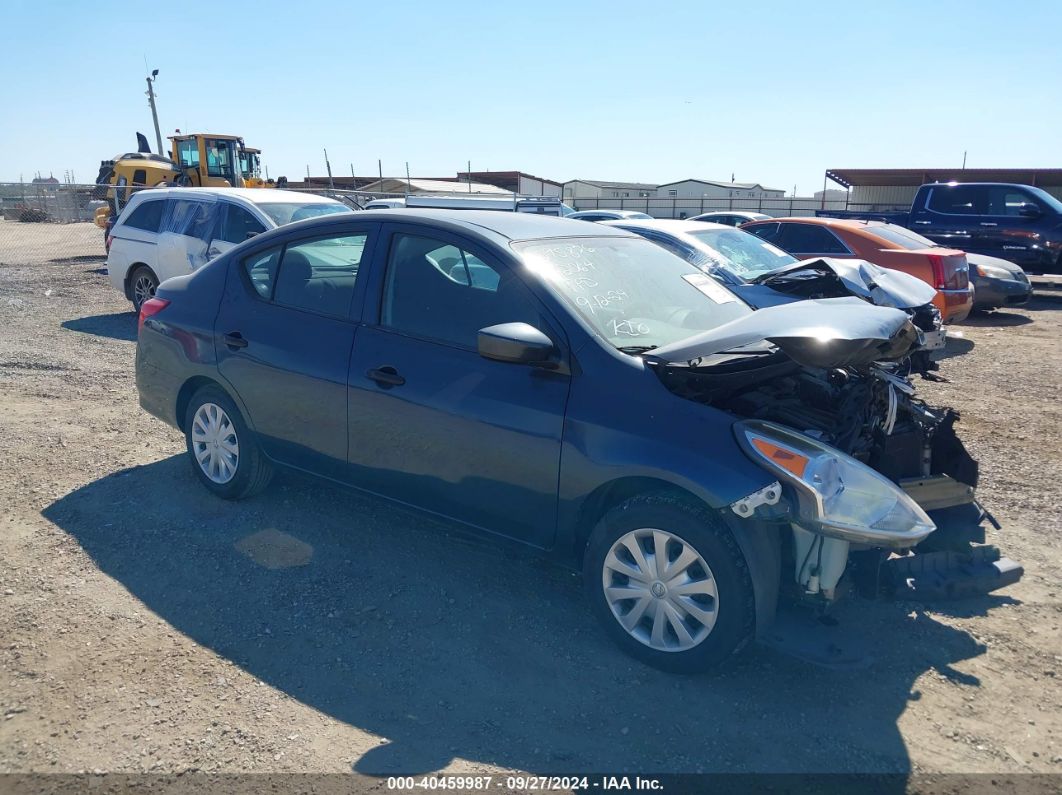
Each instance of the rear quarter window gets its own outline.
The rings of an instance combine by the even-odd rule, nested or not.
[[[120,225],[151,232],[158,232],[165,203],[164,199],[146,200],[138,205]]]

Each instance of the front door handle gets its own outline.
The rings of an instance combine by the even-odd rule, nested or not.
[[[395,368],[390,366],[384,366],[377,368],[368,370],[366,374],[369,379],[382,386],[390,387],[403,385],[405,381],[404,377],[400,376]]]
[[[994,227],[998,226],[998,224],[993,222],[982,222],[981,221],[980,226],[985,227]]]
[[[239,349],[246,348],[249,343],[237,330],[223,335],[224,342],[229,348],[234,350]]]

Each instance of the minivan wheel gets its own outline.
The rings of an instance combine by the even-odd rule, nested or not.
[[[187,449],[194,472],[206,488],[224,499],[241,499],[260,492],[268,483],[272,476],[272,465],[262,453],[252,431],[248,428],[234,402],[219,387],[205,387],[195,394],[187,407],[184,424]]]
[[[146,266],[140,266],[133,273],[130,279],[130,292],[135,311],[139,313],[143,304],[155,295],[159,282],[157,277],[151,269]]]
[[[747,645],[754,633],[754,595],[746,561],[732,536],[721,520],[705,506],[678,495],[659,493],[633,497],[608,512],[593,529],[584,560],[584,582],[594,611],[614,641],[630,655],[654,667],[673,672],[690,673],[704,672],[728,660]]]

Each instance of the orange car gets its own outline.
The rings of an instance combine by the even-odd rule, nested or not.
[[[879,266],[906,272],[928,283],[938,291],[934,301],[945,323],[961,321],[968,316],[973,307],[974,291],[969,279],[969,268],[964,251],[940,247],[927,247],[924,241],[902,227],[877,221],[805,217],[792,217],[756,221],[744,224],[740,227],[801,259],[817,257],[855,258],[867,260]]]

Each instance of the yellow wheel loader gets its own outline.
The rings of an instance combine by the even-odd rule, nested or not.
[[[107,198],[108,204],[97,209],[94,218],[95,224],[106,231],[135,190],[144,187],[177,186],[216,187],[273,187],[272,181],[264,181],[260,175],[260,150],[245,147],[241,137],[217,134],[182,134],[178,130],[176,135],[168,137],[171,143],[170,157],[152,153],[146,137],[137,132],[138,150],[102,162],[97,179],[97,198]]]

